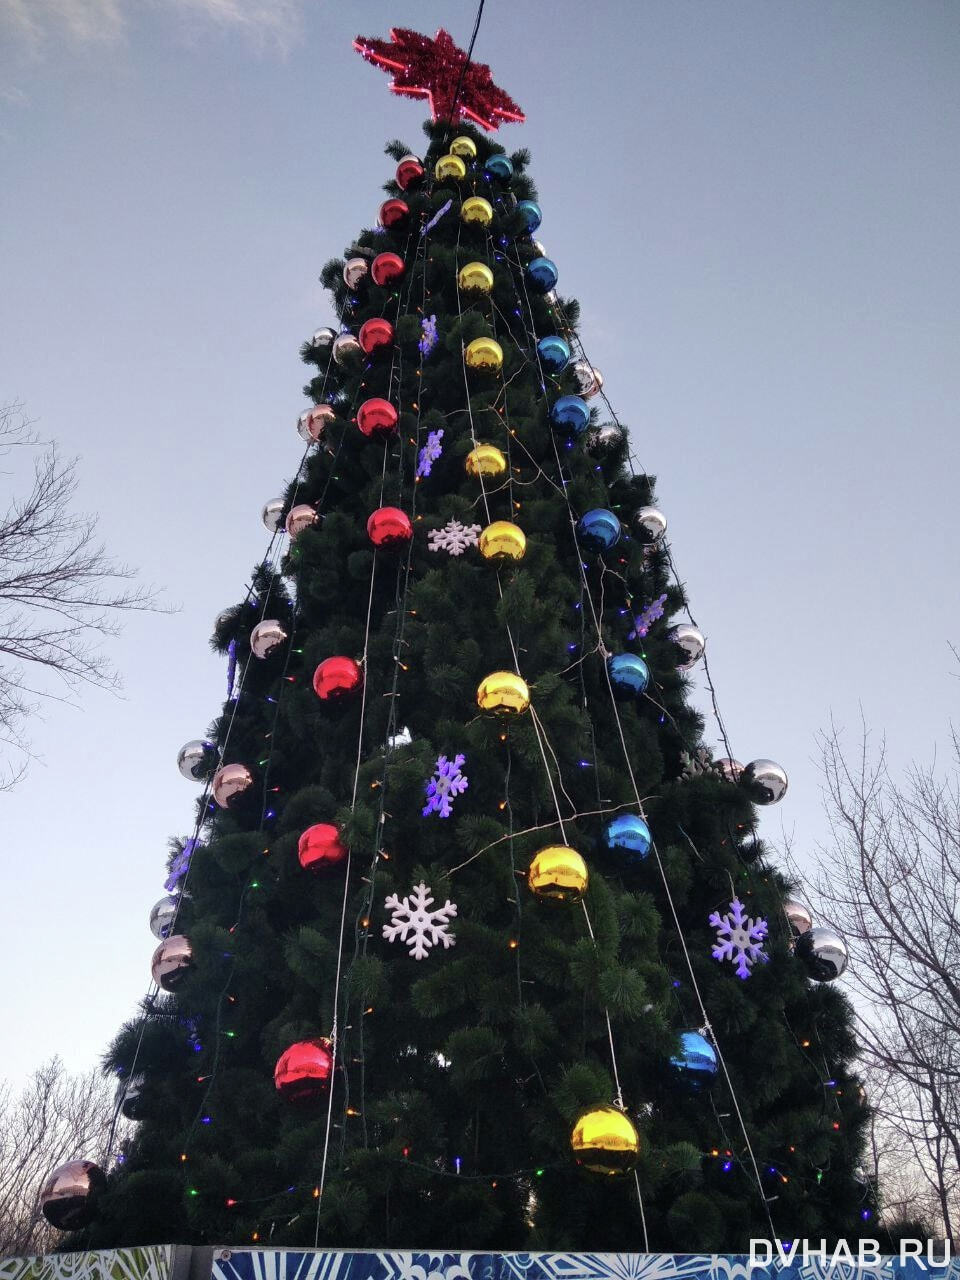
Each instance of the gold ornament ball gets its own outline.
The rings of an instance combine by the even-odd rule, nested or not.
[[[470,342],[465,349],[465,361],[468,367],[475,370],[498,371],[503,365],[503,354],[502,349],[496,341],[489,337],[479,337]]]
[[[470,137],[461,135],[453,139],[450,145],[449,149],[452,154],[466,159],[475,159],[477,155],[477,147],[474,141]]]
[[[505,456],[496,446],[489,444],[480,444],[467,455],[465,462],[465,467],[468,474],[475,477],[488,476],[498,476],[505,473],[507,465]]]
[[[639,1157],[640,1140],[636,1129],[625,1113],[610,1104],[591,1108],[580,1116],[571,1134],[571,1147],[578,1164],[590,1171],[610,1176],[630,1172],[635,1166]]]
[[[449,154],[441,157],[436,163],[434,171],[436,179],[441,182],[449,179],[460,180],[465,179],[467,172],[467,168],[463,159],[458,154]]]
[[[496,521],[487,526],[479,536],[479,548],[484,558],[492,560],[521,560],[525,554],[526,540],[524,533],[516,524],[508,521]]]
[[[493,209],[490,203],[484,198],[475,196],[467,199],[461,207],[461,218],[464,223],[482,226],[489,226],[493,218]]]
[[[540,849],[534,857],[528,870],[528,887],[538,898],[549,899],[564,903],[578,903],[588,888],[589,874],[585,861],[579,853],[566,845],[552,845]]]
[[[494,278],[492,270],[484,263],[474,261],[463,265],[458,274],[458,284],[461,291],[467,293],[488,294],[493,290]]]
[[[477,692],[477,703],[481,710],[506,715],[525,712],[529,708],[530,702],[529,690],[525,681],[515,673],[507,671],[492,672],[480,682]]]

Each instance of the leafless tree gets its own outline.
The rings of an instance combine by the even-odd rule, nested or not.
[[[6,1085],[0,1086],[0,1258],[46,1252],[54,1247],[60,1235],[47,1224],[40,1211],[38,1193],[48,1174],[66,1161],[83,1157],[99,1163],[105,1161],[110,1127],[114,1112],[114,1101],[108,1080],[96,1069],[84,1075],[71,1075],[56,1056],[32,1074],[19,1096]]]
[[[5,758],[0,755],[0,789],[9,788],[23,774],[31,750],[23,732],[25,719],[47,698],[70,698],[80,684],[116,688],[117,678],[98,641],[117,633],[120,613],[154,607],[153,593],[132,585],[133,570],[110,559],[96,537],[97,518],[74,511],[78,460],[62,457],[55,444],[39,440],[18,403],[0,405],[0,457],[9,467],[0,473],[10,483],[5,510],[0,505],[0,741]]]
[[[949,767],[911,765],[901,781],[891,776],[882,742],[872,751],[866,727],[855,750],[846,750],[836,727],[822,737],[822,766],[833,841],[820,853],[814,883],[825,917],[845,934],[852,954],[848,973],[860,1019],[860,1036],[870,1080],[870,1100],[876,1111],[874,1158],[881,1180],[889,1186],[887,1211],[908,1209],[933,1215],[954,1248],[960,1228],[960,741],[954,732]]]

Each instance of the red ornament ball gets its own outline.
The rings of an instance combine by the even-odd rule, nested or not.
[[[278,1059],[274,1073],[275,1085],[283,1100],[295,1103],[310,1103],[319,1100],[327,1093],[333,1071],[333,1055],[331,1042],[325,1038],[317,1038],[293,1043]]]
[[[404,260],[397,254],[390,252],[385,252],[374,258],[370,270],[371,277],[376,285],[384,287],[402,278],[405,270]]]
[[[378,218],[380,225],[385,229],[392,229],[403,224],[409,216],[410,210],[406,202],[398,198],[392,198],[384,202],[380,208]]]
[[[394,326],[384,318],[373,318],[363,323],[358,334],[361,347],[366,354],[371,354],[393,345],[394,339]]]
[[[418,184],[424,177],[424,166],[418,158],[411,154],[402,158],[398,164],[396,172],[396,181],[402,190],[406,190]]]
[[[397,410],[390,402],[382,398],[376,397],[365,400],[358,408],[356,422],[362,434],[367,437],[385,438],[393,435],[397,430],[398,418]]]
[[[313,677],[313,688],[320,701],[331,702],[344,698],[359,692],[363,683],[363,675],[360,667],[353,659],[345,656],[333,656],[318,664]]]
[[[381,507],[371,514],[367,523],[367,532],[375,547],[384,548],[404,545],[409,542],[413,535],[413,528],[409,516],[397,507]]]
[[[298,847],[298,858],[302,868],[312,871],[317,871],[330,866],[334,866],[344,861],[348,851],[341,839],[339,830],[335,825],[327,823],[318,823],[308,828],[300,837]]]

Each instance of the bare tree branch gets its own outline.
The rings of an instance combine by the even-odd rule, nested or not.
[[[912,765],[901,783],[890,775],[882,741],[872,750],[865,725],[857,748],[846,750],[835,725],[820,740],[826,806],[832,825],[832,843],[819,851],[814,884],[827,916],[846,937],[851,952],[850,980],[857,997],[861,1044],[872,1086],[871,1101],[876,1110],[874,1154],[881,1180],[899,1209],[904,1187],[912,1190],[913,1208],[939,1222],[953,1249],[960,1224],[960,740],[952,734],[953,759],[950,770]]]
[[[77,459],[63,459],[54,444],[39,441],[19,404],[0,405],[0,456],[22,464],[27,453],[33,457],[32,477],[21,479],[22,491],[9,495],[5,511],[0,510],[0,746],[8,749],[0,757],[0,789],[9,789],[24,772],[31,753],[22,726],[45,699],[71,699],[83,683],[116,690],[118,678],[98,642],[119,632],[121,616],[126,612],[157,608],[154,592],[131,584],[136,574],[130,567],[112,560],[96,537],[97,518],[77,513],[73,508],[77,485]]]
[[[104,1164],[114,1106],[110,1085],[98,1069],[80,1076],[68,1073],[60,1059],[55,1057],[35,1071],[19,1096],[14,1097],[9,1085],[0,1085],[0,1257],[19,1256],[52,1251],[60,1234],[47,1224],[40,1211],[38,1192],[49,1173],[70,1159],[85,1158]]]

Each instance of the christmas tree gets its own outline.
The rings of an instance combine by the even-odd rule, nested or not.
[[[577,302],[556,296],[557,268],[534,239],[541,217],[524,150],[508,155],[484,130],[523,114],[449,39],[400,31],[357,48],[395,73],[395,89],[432,98],[423,159],[391,142],[391,177],[377,223],[322,272],[339,319],[303,347],[316,372],[299,426],[307,445],[297,477],[263,516],[274,537],[244,599],[217,619],[214,643],[230,660],[232,692],[208,738],[181,751],[181,771],[204,782],[194,837],[177,843],[151,924],[159,939],[152,991],[107,1055],[130,1126],[109,1176],[73,1165],[53,1176],[44,1204],[71,1248],[167,1241],[489,1249],[742,1250],[750,1237],[854,1237],[871,1214],[873,1192],[857,1168],[869,1112],[853,1071],[852,1010],[831,980],[844,968],[843,941],[814,923],[758,839],[755,805],[781,798],[787,778],[771,761],[712,760],[686,675],[704,654],[674,570],[651,476],[631,471],[628,441],[577,332]]]

